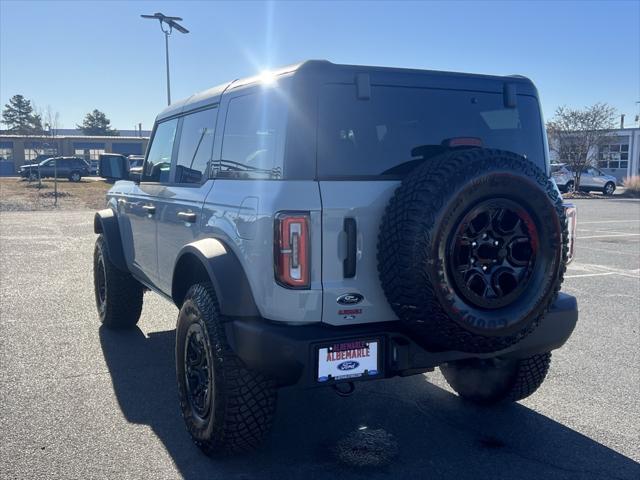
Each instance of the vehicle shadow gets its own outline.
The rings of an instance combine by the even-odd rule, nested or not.
[[[396,478],[514,479],[593,478],[640,479],[640,464],[583,435],[521,405],[483,409],[466,404],[453,394],[427,382],[422,375],[361,384],[353,396],[343,399],[329,389],[304,390],[284,389],[280,391],[277,417],[271,437],[260,451],[251,454],[221,459],[211,459],[203,455],[191,442],[183,424],[178,407],[174,363],[175,330],[152,333],[147,337],[139,329],[123,332],[110,331],[102,327],[100,331],[100,341],[120,408],[128,422],[150,426],[164,445],[184,478],[217,478],[246,480],[256,478],[374,478],[380,476]],[[384,430],[395,438],[398,454],[386,465],[375,467],[355,467],[339,460],[341,439],[364,429],[371,431]],[[352,446],[357,455],[376,455],[375,448],[367,443]]]

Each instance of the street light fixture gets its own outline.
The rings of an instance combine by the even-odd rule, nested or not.
[[[189,31],[177,22],[183,20],[183,18],[166,16],[163,14],[158,12],[151,15],[141,15],[142,18],[151,19],[156,19],[160,22],[160,27],[165,36],[166,67],[167,85],[167,101],[169,106],[171,102],[170,85],[169,62],[169,54],[168,39],[174,29],[184,34],[189,33]]]

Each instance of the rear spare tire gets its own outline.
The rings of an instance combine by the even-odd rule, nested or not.
[[[456,350],[468,352],[493,352],[509,347],[533,331],[555,299],[563,279],[567,250],[566,218],[558,190],[548,176],[529,160],[510,152],[478,148],[449,153],[424,163],[405,179],[393,195],[384,215],[378,241],[378,267],[382,286],[391,306],[400,319],[426,348],[433,350]]]

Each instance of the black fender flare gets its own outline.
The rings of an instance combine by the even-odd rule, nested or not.
[[[230,317],[256,317],[260,315],[254,299],[251,287],[241,263],[230,247],[220,240],[213,238],[205,238],[185,245],[178,254],[173,271],[171,296],[175,304],[180,307],[189,287],[196,282],[211,281],[215,290],[221,314]]]
[[[107,251],[110,261],[120,270],[127,272],[128,270],[124,255],[117,217],[114,211],[108,208],[95,213],[94,218],[94,233],[103,235],[106,241]]]

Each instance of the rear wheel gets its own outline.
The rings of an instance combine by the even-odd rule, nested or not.
[[[616,188],[615,184],[613,182],[610,182],[606,183],[603,189],[603,194],[607,196],[613,195],[614,192]]]
[[[71,173],[69,177],[69,180],[73,182],[80,182],[81,178],[81,176],[80,172],[75,171]]]
[[[115,329],[130,328],[136,325],[141,315],[143,300],[143,287],[130,273],[119,270],[110,260],[106,243],[103,235],[99,235],[94,249],[94,284],[96,303],[100,320],[106,327]]]
[[[551,353],[545,353],[522,359],[501,359],[497,358],[484,360],[476,359],[454,362],[440,367],[445,378],[451,387],[463,398],[474,403],[487,405],[504,402],[514,402],[530,396],[539,388],[546,376],[550,365]]]
[[[222,317],[220,317],[216,295],[210,283],[193,285],[187,293],[179,314],[176,329],[176,368],[181,410],[187,429],[195,443],[207,454],[212,456],[256,449],[269,432],[275,412],[276,400],[275,383],[260,373],[248,369],[227,343]]]

